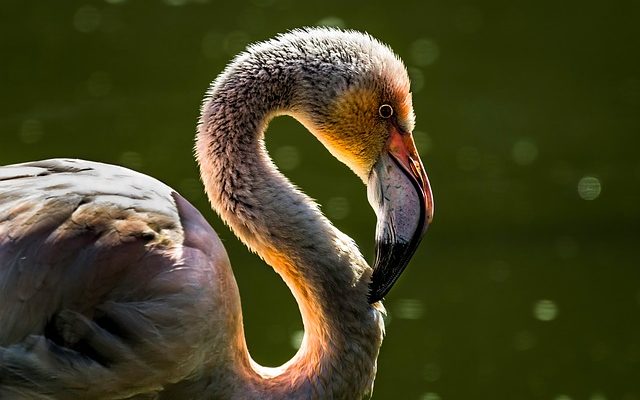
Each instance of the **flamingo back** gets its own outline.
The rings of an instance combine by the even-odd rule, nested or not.
[[[66,387],[65,398],[108,398],[126,388],[127,395],[162,391],[162,384],[182,381],[217,359],[211,352],[223,358],[225,350],[212,348],[211,343],[225,342],[223,336],[236,334],[234,324],[222,326],[215,321],[240,319],[239,296],[226,253],[216,234],[198,211],[169,187],[152,178],[121,167],[79,160],[47,160],[0,168],[0,328],[0,394],[10,394],[16,398],[48,398]]]

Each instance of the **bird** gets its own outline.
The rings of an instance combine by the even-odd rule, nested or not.
[[[91,161],[62,158],[0,166],[0,399],[355,399],[371,397],[377,366],[377,359],[385,331],[383,299],[407,266],[433,217],[434,206],[430,183],[412,137],[415,121],[407,69],[392,49],[367,33],[335,28],[297,28],[251,45],[230,61],[206,92],[196,130],[195,155],[205,191],[213,209],[243,243],[280,274],[298,304],[304,327],[302,343],[293,357],[278,368],[261,366],[250,357],[245,338],[239,293],[228,256],[218,236],[198,210],[174,190],[158,180],[123,167]],[[376,214],[375,261],[369,265],[353,240],[336,228],[315,203],[280,172],[269,156],[263,139],[270,120],[283,114],[294,117],[366,185],[368,199]]]

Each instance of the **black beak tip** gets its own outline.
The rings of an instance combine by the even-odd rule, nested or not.
[[[369,291],[368,300],[370,304],[380,301],[389,292],[409,263],[417,248],[426,230],[426,225],[419,233],[415,235],[409,243],[399,242],[401,241],[391,242],[382,241],[377,243],[376,248],[376,258],[373,269]]]
[[[369,304],[373,304],[384,299],[384,297],[388,291],[388,290],[383,291],[377,290],[371,290],[368,296],[368,300]],[[372,286],[374,286],[373,284],[372,282]]]
[[[369,292],[368,299],[370,305],[381,300],[384,298],[394,285],[396,281],[399,277],[404,267],[395,270],[393,274],[376,273],[380,271],[374,271],[371,282],[369,288]]]

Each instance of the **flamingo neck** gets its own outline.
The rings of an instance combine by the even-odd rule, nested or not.
[[[247,349],[241,319],[231,329],[232,345],[236,350],[231,358],[227,385],[216,384],[216,391],[223,390],[225,398],[361,398],[371,391],[376,369],[376,361],[383,334],[382,307],[368,305],[367,294],[371,271],[353,241],[337,229],[325,218],[311,199],[293,186],[276,168],[267,153],[264,142],[264,132],[270,119],[279,114],[295,115],[299,108],[294,99],[304,97],[294,91],[291,78],[299,71],[283,69],[281,64],[273,68],[253,62],[251,54],[238,59],[215,81],[203,106],[198,130],[196,152],[206,190],[213,207],[244,243],[263,258],[283,279],[291,290],[299,306],[305,331],[301,347],[291,360],[277,368],[262,367],[252,360]]]

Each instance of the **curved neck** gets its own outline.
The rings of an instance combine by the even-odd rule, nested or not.
[[[232,332],[239,350],[234,354],[226,397],[235,398],[360,398],[371,390],[376,368],[376,361],[383,334],[383,325],[380,311],[367,303],[367,293],[371,270],[351,239],[335,228],[322,214],[312,200],[294,187],[276,168],[267,154],[263,138],[267,124],[273,116],[286,113],[296,116],[304,107],[295,100],[306,97],[293,88],[306,86],[297,81],[302,73],[285,60],[272,67],[259,63],[255,54],[246,54],[234,62],[213,84],[208,98],[203,105],[198,131],[196,152],[206,190],[213,207],[238,236],[280,274],[294,295],[299,306],[305,331],[301,348],[291,360],[277,369],[258,366],[249,356],[244,337],[241,317]]]

